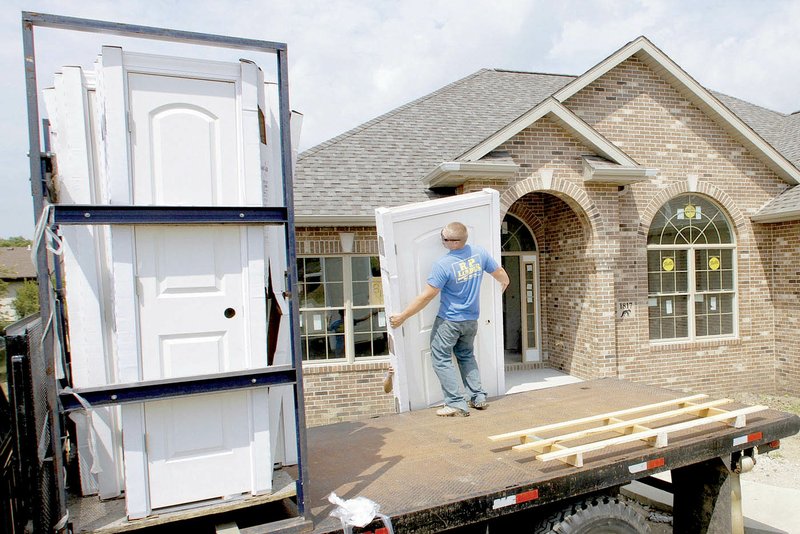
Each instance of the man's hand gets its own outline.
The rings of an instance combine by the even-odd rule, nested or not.
[[[404,323],[405,319],[402,315],[403,314],[395,314],[397,315],[392,315],[389,320],[390,324],[393,328],[398,328]]]
[[[428,284],[427,284],[425,289],[407,306],[407,308],[398,314],[391,315],[389,319],[390,325],[394,328],[398,328],[410,317],[411,317],[420,311],[435,297],[439,294],[440,290]]]

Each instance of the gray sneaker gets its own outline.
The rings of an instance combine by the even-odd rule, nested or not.
[[[437,416],[445,417],[449,417],[460,416],[465,417],[471,414],[467,411],[462,410],[445,405],[445,406],[441,408],[436,411]]]
[[[471,400],[468,403],[469,406],[475,409],[481,410],[485,410],[489,405],[488,401],[475,402]]]

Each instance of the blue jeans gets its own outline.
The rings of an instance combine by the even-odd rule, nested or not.
[[[456,357],[462,381],[469,399],[476,403],[486,401],[486,392],[482,389],[479,370],[474,354],[473,347],[478,325],[478,321],[450,321],[437,317],[432,327],[430,343],[433,367],[441,385],[445,404],[451,407],[467,411],[468,407],[465,398],[459,394],[459,382],[452,360],[452,354]]]

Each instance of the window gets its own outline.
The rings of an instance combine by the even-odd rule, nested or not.
[[[357,359],[388,355],[388,340],[380,274],[379,260],[377,256],[340,256],[336,257],[298,257],[298,291],[300,311],[300,332],[303,361],[327,361],[331,360],[350,361]]]
[[[536,243],[530,230],[516,217],[509,214],[505,216],[501,226],[501,237],[502,241],[501,246],[503,252],[536,251]]]
[[[706,198],[695,195],[683,195],[668,202],[660,209],[651,226],[648,236],[648,290],[649,334],[651,340],[685,340],[734,335],[736,320],[736,276],[734,236],[727,218],[719,208]]]

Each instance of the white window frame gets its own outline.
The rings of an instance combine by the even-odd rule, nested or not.
[[[666,345],[680,343],[709,342],[735,339],[739,338],[738,321],[738,296],[739,298],[737,244],[733,225],[725,211],[712,199],[698,194],[694,194],[715,206],[724,218],[731,235],[731,243],[666,245],[647,245],[647,252],[654,250],[685,250],[687,254],[687,293],[669,293],[651,292],[649,277],[649,260],[644,264],[648,274],[647,286],[648,310],[648,336],[650,345]],[[649,324],[649,298],[687,294],[687,337],[682,337],[651,339]],[[723,249],[732,250],[731,256],[733,284],[732,290],[698,291],[696,287],[695,254],[696,250],[708,250],[711,249]],[[711,294],[727,293],[732,295],[732,332],[728,334],[698,336],[696,332],[695,298],[699,295]],[[673,197],[659,207],[659,212],[667,204],[681,197],[690,196],[685,194]]]
[[[355,339],[354,310],[374,309],[384,314],[385,322],[388,323],[388,319],[385,315],[385,306],[363,305],[359,306],[353,305],[353,280],[352,259],[362,257],[366,258],[377,257],[377,254],[305,254],[296,256],[298,260],[312,258],[340,258],[342,262],[342,274],[345,333],[344,347],[345,353],[343,357],[318,360],[303,359],[303,365],[320,365],[344,363],[357,363],[375,361],[384,361],[389,359],[387,339],[387,353],[382,355],[364,356],[355,357]],[[338,307],[316,307],[308,308],[300,307],[299,312],[323,312],[327,315],[331,311],[338,310]],[[301,333],[301,343],[305,343],[306,337]]]

